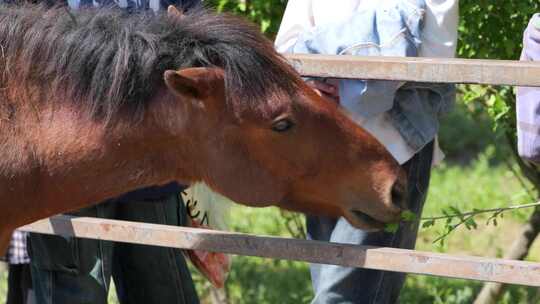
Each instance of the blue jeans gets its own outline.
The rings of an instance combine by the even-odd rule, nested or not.
[[[183,304],[199,302],[186,262],[180,250],[175,249],[86,239],[66,238],[58,236],[31,234],[29,240],[32,263],[32,278],[38,304],[106,304],[111,275],[115,282],[120,303],[140,304],[163,303]],[[186,220],[185,206],[177,194],[149,201],[136,201],[122,202],[122,198],[79,211],[74,215],[107,218],[172,225],[184,225]]]
[[[357,268],[351,268],[332,265],[310,264],[313,288],[315,292],[315,297],[312,302],[316,304],[353,303],[396,303],[405,279],[405,273],[381,271]],[[414,248],[418,229],[418,223],[411,223],[401,224],[399,229],[396,233],[378,232],[366,232],[352,227],[344,218],[334,219],[323,217],[308,216],[307,221],[308,238],[339,243],[406,248],[410,249]],[[410,160],[403,165],[408,175],[408,208],[419,216],[425,201],[429,183],[433,151],[433,142],[430,142]]]

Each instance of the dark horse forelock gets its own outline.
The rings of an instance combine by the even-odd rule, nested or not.
[[[179,69],[185,67],[212,66],[222,67],[225,71],[225,82],[228,102],[236,109],[254,107],[269,94],[276,91],[292,94],[297,87],[299,79],[291,67],[278,55],[274,52],[272,44],[261,35],[256,28],[235,17],[221,14],[217,15],[203,9],[192,11],[183,18],[175,19],[151,13],[128,14],[119,9],[85,9],[71,13],[64,7],[47,8],[38,6],[0,6],[0,39],[3,82],[16,80],[23,88],[25,83],[38,90],[38,95],[49,101],[60,100],[70,100],[89,112],[95,118],[108,120],[124,108],[142,114],[149,100],[163,84],[163,71],[170,69]],[[54,99],[55,95],[65,97]]]

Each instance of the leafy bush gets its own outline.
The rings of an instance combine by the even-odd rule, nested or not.
[[[519,58],[520,51],[522,47],[522,34],[531,16],[535,13],[540,11],[540,2],[531,0],[507,1],[503,0],[460,0],[460,10],[459,40],[458,49],[458,56],[464,58],[491,59],[504,59],[515,60]]]
[[[466,58],[489,59],[503,59],[518,60],[522,47],[522,34],[527,25],[530,18],[533,14],[540,11],[540,2],[531,0],[509,1],[500,0],[494,1],[480,0],[461,0],[460,5],[460,14],[459,37],[457,53],[459,57]],[[505,86],[477,86],[465,85],[461,87],[464,102],[471,105],[475,110],[470,113],[474,116],[481,112],[487,113],[493,119],[495,128],[504,131],[511,144],[515,144],[515,96],[513,88]]]
[[[261,31],[270,37],[274,37],[277,33],[281,19],[287,3],[287,0],[207,0],[205,3],[221,12],[223,11],[245,16],[253,22],[260,25]]]

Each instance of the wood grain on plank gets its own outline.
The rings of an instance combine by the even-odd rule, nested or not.
[[[232,254],[282,259],[393,271],[457,278],[534,286],[540,286],[540,263],[467,256],[459,256],[402,249],[342,244],[286,238],[262,236],[194,228],[170,226],[94,218],[58,216],[36,222],[21,228],[26,231],[79,237],[187,249],[195,249],[228,253]]]
[[[483,84],[526,86],[540,86],[540,62],[497,60],[460,59],[448,58],[402,57],[389,57],[375,56],[369,57],[341,55],[343,56],[329,55],[286,54],[285,56],[301,75],[308,76],[339,78],[397,80],[423,82]]]

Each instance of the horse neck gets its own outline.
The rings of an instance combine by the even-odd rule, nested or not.
[[[19,113],[17,121],[21,126],[24,121],[25,130],[11,133],[22,135],[11,139],[12,160],[11,164],[0,161],[0,184],[7,185],[0,190],[0,207],[5,215],[13,219],[12,228],[35,220],[56,214],[85,207],[139,188],[167,183],[174,180],[184,183],[189,183],[195,179],[196,148],[189,132],[177,130],[173,135],[160,120],[160,114],[166,107],[156,107],[147,114],[142,122],[135,124],[125,119],[117,119],[105,126],[90,119],[81,119],[77,112],[67,106],[56,105],[53,109],[41,109],[38,118],[30,111]]]

